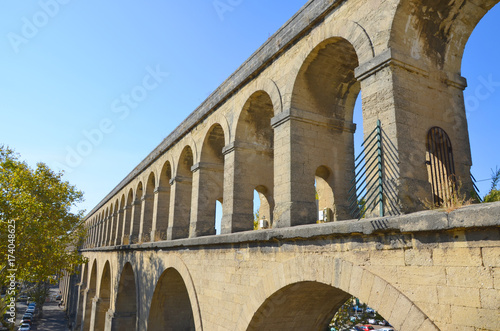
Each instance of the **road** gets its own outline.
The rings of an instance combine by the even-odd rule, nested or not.
[[[55,298],[59,291],[57,287],[53,287],[49,296],[49,300],[43,306],[43,316],[35,319],[32,326],[32,330],[37,331],[68,331],[68,321],[66,318],[63,308],[58,306],[59,302],[55,300]],[[17,302],[17,321],[16,325],[18,325],[23,315],[27,308],[26,304]]]

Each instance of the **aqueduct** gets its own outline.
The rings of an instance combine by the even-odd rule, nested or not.
[[[461,58],[468,38],[479,21],[498,0],[311,0],[257,51],[86,216],[89,234],[81,253],[88,258],[76,287],[71,287],[75,328],[81,330],[322,330],[348,296],[355,295],[384,315],[399,330],[498,330],[500,277],[500,204],[469,207],[452,212],[420,212],[424,200],[445,201],[450,177],[459,178],[467,192],[473,191],[470,176],[471,158],[463,93],[467,81],[461,76]],[[380,124],[395,161],[389,168],[384,160],[380,168],[383,189],[395,197],[379,218],[352,221],[348,192],[355,178],[353,107],[361,91],[365,138]],[[269,220],[270,229],[254,231],[253,191],[261,197],[259,215]],[[221,235],[215,235],[216,202],[222,203]],[[318,206],[332,214],[327,224],[317,224]],[[387,192],[380,201],[389,200]]]

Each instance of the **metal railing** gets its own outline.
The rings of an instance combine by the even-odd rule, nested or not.
[[[362,152],[355,158],[354,177],[351,182],[352,186],[348,192],[349,211],[352,217],[360,219],[368,215],[382,217],[388,215],[400,215],[400,210],[397,195],[394,189],[394,179],[398,177],[399,170],[397,166],[398,160],[396,149],[382,129],[380,120],[378,120],[375,128],[362,143]]]

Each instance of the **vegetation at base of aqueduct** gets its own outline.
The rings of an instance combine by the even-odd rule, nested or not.
[[[67,182],[62,180],[63,173],[56,173],[43,163],[38,163],[35,169],[30,168],[25,162],[19,161],[19,156],[7,147],[0,146],[0,279],[1,285],[8,285],[12,280],[13,274],[17,283],[46,283],[55,275],[59,275],[65,271],[73,273],[77,265],[83,263],[83,258],[76,249],[85,235],[85,230],[83,220],[83,211],[76,213],[71,212],[71,208],[83,200],[83,193]]]

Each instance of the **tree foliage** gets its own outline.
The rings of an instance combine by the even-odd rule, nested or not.
[[[38,163],[35,169],[30,168],[26,163],[18,160],[18,155],[8,148],[0,146],[0,279],[4,285],[9,281],[6,277],[13,273],[9,270],[15,269],[16,282],[26,281],[34,283],[45,282],[53,276],[65,271],[72,273],[76,266],[84,262],[75,248],[80,244],[85,235],[85,230],[83,222],[83,211],[74,214],[71,210],[78,202],[83,201],[83,194],[67,182],[62,179],[63,173],[56,173],[43,163]],[[15,245],[15,250],[11,250],[13,241]]]
[[[500,191],[497,187],[500,180],[500,170],[497,166],[496,171],[492,171],[492,184],[490,192],[484,197],[483,201],[486,202],[491,202],[500,201]]]

